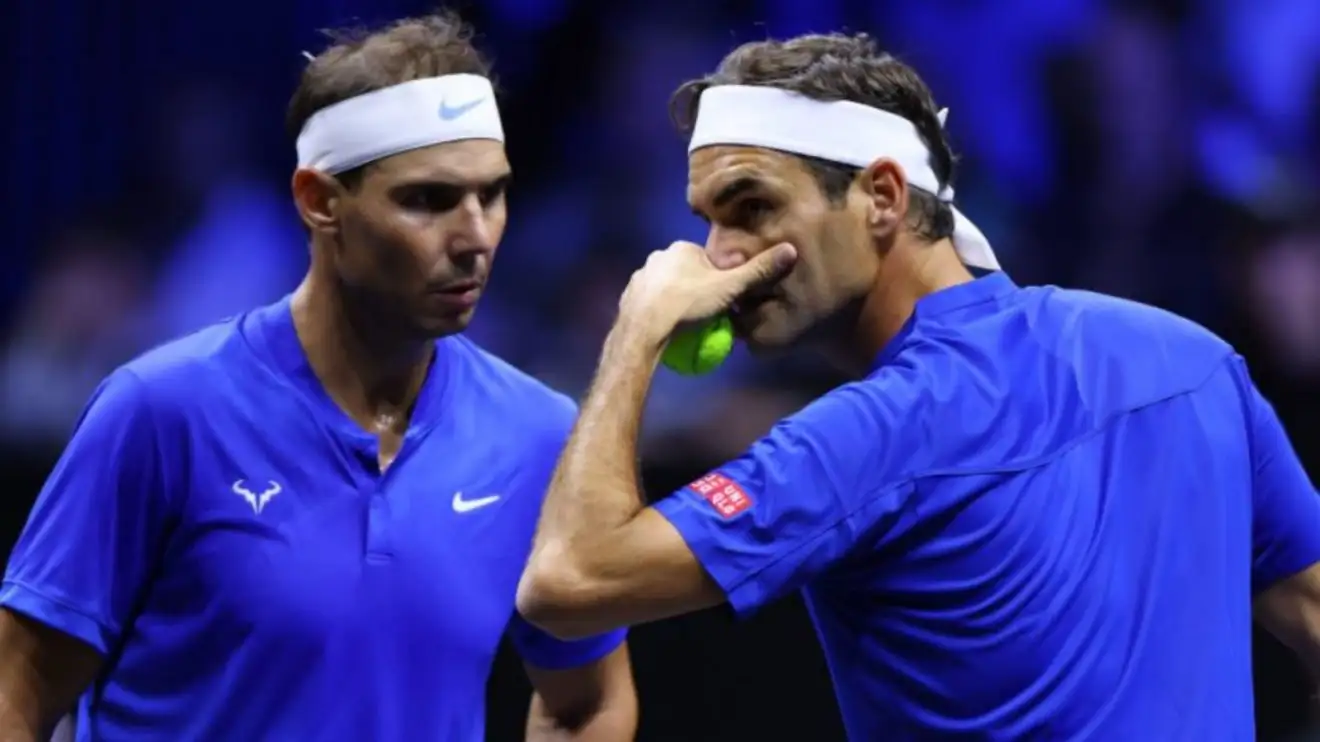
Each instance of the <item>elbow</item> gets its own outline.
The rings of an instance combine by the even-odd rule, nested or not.
[[[579,570],[573,568],[562,558],[547,559],[534,556],[524,572],[517,589],[516,606],[519,613],[526,621],[558,639],[568,641],[589,637],[601,632],[606,628],[597,624],[597,613],[594,608],[588,583]]]

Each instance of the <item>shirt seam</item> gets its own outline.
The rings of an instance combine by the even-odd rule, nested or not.
[[[114,622],[108,621],[77,605],[70,601],[52,596],[47,592],[30,584],[25,581],[11,578],[3,580],[2,585],[16,587],[41,599],[80,616],[90,621],[101,630],[112,636],[119,636],[119,627]]]
[[[862,503],[839,517],[834,522],[801,541],[786,552],[732,583],[727,590],[731,593],[737,591],[786,559],[831,534],[884,495],[907,488],[915,489],[921,480],[928,479],[1010,473],[1020,473],[1038,468],[1058,458],[1105,431],[1123,417],[1164,402],[1199,391],[1223,365],[1226,359],[1232,359],[1235,354],[1230,350],[1209,367],[1208,371],[1200,381],[1188,388],[1158,396],[1143,403],[1112,413],[1101,422],[1048,454],[997,467],[955,468],[931,470],[911,475],[899,481],[874,487],[861,497]],[[909,497],[896,512],[904,513],[915,505]]]
[[[165,483],[165,452],[161,444],[162,432],[155,402],[151,393],[150,386],[141,376],[131,369],[124,367],[123,372],[139,389],[142,406],[147,419],[151,442],[153,458],[151,465],[152,488],[155,494],[164,500],[166,518],[172,513],[177,515],[185,512],[190,503],[190,488],[185,488],[182,495],[171,492],[172,488]],[[180,457],[175,457],[178,465]],[[181,502],[174,497],[182,497]]]

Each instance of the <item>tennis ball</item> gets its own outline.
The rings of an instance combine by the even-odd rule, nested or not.
[[[662,363],[671,370],[684,375],[701,375],[711,372],[721,365],[731,352],[734,344],[733,326],[727,316],[720,316],[702,325],[678,331],[673,335],[662,356]]]

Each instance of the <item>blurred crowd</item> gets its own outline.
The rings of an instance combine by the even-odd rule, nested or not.
[[[736,43],[813,31],[864,31],[920,71],[950,114],[948,126],[958,154],[957,200],[993,241],[1007,270],[1020,283],[1052,283],[1128,296],[1187,315],[1221,333],[1244,353],[1259,384],[1276,405],[1313,478],[1320,472],[1320,0],[672,0],[666,3],[621,3],[604,0],[472,0],[455,4],[481,31],[480,45],[495,57],[514,175],[510,223],[493,282],[470,333],[488,348],[567,393],[583,392],[624,282],[648,252],[681,238],[703,240],[704,228],[684,203],[685,143],[669,123],[667,100],[678,83],[709,71]],[[11,113],[0,121],[7,163],[3,176],[7,268],[0,275],[0,472],[34,486],[66,439],[92,389],[108,371],[146,348],[278,297],[293,289],[306,267],[307,247],[287,196],[294,148],[282,129],[283,109],[305,60],[325,43],[316,29],[374,23],[430,10],[433,0],[230,0],[225,3],[181,3],[164,0],[8,0],[0,33]],[[830,369],[801,358],[753,362],[741,353],[712,378],[659,377],[647,419],[647,456],[654,465],[713,463],[739,450],[780,416],[839,381]],[[1302,721],[1304,684],[1273,646],[1257,646],[1258,717],[1264,730],[1293,728]],[[13,537],[30,500],[23,498],[0,523]]]
[[[489,0],[463,5],[497,64],[515,174],[510,224],[490,290],[470,333],[488,348],[567,393],[583,391],[624,281],[648,252],[681,237],[701,241],[705,230],[684,202],[687,157],[665,109],[676,84],[710,70],[736,42],[833,29],[867,32],[919,70],[951,113],[948,126],[960,158],[957,199],[990,236],[1015,280],[1093,289],[1154,303],[1213,327],[1243,350],[1313,468],[1320,458],[1320,115],[1320,3],[1315,0],[1210,0],[1178,2],[1079,0],[743,0],[621,4],[587,0]],[[279,128],[305,50],[320,48],[314,29],[426,11],[430,4],[410,1],[235,1],[222,9],[180,3],[18,0],[14,50],[40,64],[10,66],[19,105],[1,131],[9,133],[9,277],[1,283],[0,434],[10,446],[59,446],[95,385],[111,368],[146,348],[291,291],[305,269],[307,248],[287,197],[294,150]],[[837,381],[829,369],[800,359],[754,363],[739,354],[723,372],[701,381],[662,375],[647,422],[649,456],[716,458],[737,450],[774,420]]]

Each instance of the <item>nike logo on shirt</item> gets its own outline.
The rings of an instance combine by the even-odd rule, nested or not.
[[[454,493],[452,504],[453,510],[458,513],[464,513],[481,508],[494,503],[500,499],[500,495],[492,495],[475,499],[464,499],[461,491]]]

